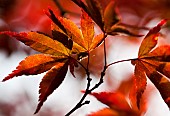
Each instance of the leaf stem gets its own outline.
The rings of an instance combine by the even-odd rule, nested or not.
[[[76,105],[76,106],[72,108],[73,109],[69,111],[65,116],[69,116],[70,115],[75,111],[81,107],[86,104],[89,104],[91,102],[89,101],[82,102],[84,101],[86,97],[89,93],[90,84],[92,79],[89,77],[91,76],[87,77],[87,79],[88,81],[86,90],[84,94],[80,100]]]
[[[104,63],[105,61],[104,68],[107,64],[107,61],[106,54],[107,56],[106,51],[106,43],[105,38],[107,37],[107,33],[104,33],[103,42],[104,40]]]
[[[107,37],[107,33],[104,33],[103,39],[104,43],[104,60],[105,62],[103,71],[101,72],[101,76],[99,82],[96,84],[90,89],[92,79],[90,77],[89,66],[90,60],[90,56],[88,52],[88,54],[87,67],[86,67],[77,60],[76,60],[83,68],[86,72],[87,78],[87,84],[86,89],[84,94],[80,100],[72,110],[69,111],[71,112],[69,112],[64,116],[68,116],[70,115],[75,111],[81,107],[86,104],[88,104],[91,102],[87,100],[88,101],[84,101],[87,95],[91,93],[91,92],[97,88],[103,83],[103,79],[105,75],[105,72],[107,68],[107,64],[106,51],[106,45],[105,38]]]
[[[116,61],[107,65],[106,68],[106,69],[112,65],[122,62],[134,60],[137,60],[139,58],[131,58],[133,59],[128,59]]]
[[[83,65],[78,61],[76,60],[84,69],[86,71],[87,79],[87,85],[86,90],[84,94],[80,100],[75,106],[76,107],[74,107],[64,116],[68,116],[81,107],[86,104],[89,104],[91,102],[88,100],[84,101],[86,97],[90,92],[91,91],[89,91],[92,79],[90,77],[89,67],[90,57],[89,52],[88,55],[87,67],[83,67],[85,66]]]

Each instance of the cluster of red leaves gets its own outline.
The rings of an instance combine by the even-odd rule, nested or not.
[[[61,9],[59,8],[61,7],[56,5],[54,1],[44,0],[43,1],[39,0],[29,0],[25,1],[21,0],[0,0],[0,31],[7,31],[7,30],[19,32],[22,31],[26,31],[30,30],[35,31],[40,31],[46,33],[52,33],[50,32],[50,28],[51,20],[45,15],[44,14],[43,9],[45,9],[49,6],[53,9],[55,9],[55,13],[57,14],[61,14],[62,16],[62,11],[59,10],[64,10],[66,9]],[[4,50],[7,54],[7,55],[11,55],[14,51],[23,51],[27,53],[30,52],[30,49],[26,48],[21,48],[19,42],[11,39],[8,36],[0,35],[0,49]],[[61,5],[65,8],[65,7],[68,3],[71,7],[68,8],[71,8],[69,14],[72,10],[73,12],[77,11],[77,7],[75,7],[75,5],[69,3],[71,3],[71,1],[69,0],[57,0],[60,6]],[[63,5],[63,2],[67,3],[67,4]]]
[[[5,34],[15,38],[20,41],[29,46],[33,49],[44,54],[38,54],[30,56],[28,56],[25,60],[21,61],[18,67],[9,75],[2,80],[5,81],[12,78],[16,76],[27,75],[35,75],[48,71],[44,77],[43,78],[41,83],[40,84],[40,91],[39,104],[35,113],[37,113],[43,104],[43,103],[52,92],[61,84],[64,79],[67,72],[68,66],[70,66],[70,70],[74,77],[74,67],[77,67],[78,65],[76,60],[82,59],[80,58],[85,56],[82,54],[86,55],[92,50],[97,47],[102,40],[103,38],[103,34],[100,34],[94,37],[94,24],[88,15],[84,12],[82,13],[81,22],[81,30],[70,20],[65,18],[59,17],[55,17],[55,16],[51,10],[48,11],[50,12],[46,12],[47,14],[54,22],[51,27],[52,31],[52,35],[53,37],[36,32],[29,32],[25,33],[25,32],[18,33],[6,31],[4,32],[0,32],[0,34]]]
[[[51,25],[52,35],[48,35],[43,33],[37,32],[23,32],[19,33],[8,31],[4,31],[0,33],[6,35],[13,37],[35,50],[44,54],[37,54],[29,56],[19,63],[19,66],[13,72],[2,80],[5,81],[10,79],[16,76],[27,75],[36,75],[47,71],[47,72],[40,83],[39,98],[39,103],[35,112],[36,113],[38,112],[49,95],[52,94],[55,89],[58,88],[63,81],[66,75],[69,66],[71,74],[75,77],[74,72],[74,68],[80,64],[87,72],[88,68],[88,62],[86,63],[87,67],[82,64],[81,60],[86,57],[89,57],[90,52],[91,52],[102,43],[105,38],[109,35],[127,34],[133,36],[140,36],[131,32],[124,27],[120,26],[121,19],[117,12],[115,3],[111,0],[104,10],[102,8],[98,0],[86,0],[85,3],[80,0],[71,0],[75,3],[82,8],[81,23],[80,22],[81,28],[80,30],[77,25],[70,20],[59,16],[55,16],[53,11],[51,9],[45,12],[53,22]],[[131,60],[135,67],[134,88],[132,93],[131,99],[136,102],[138,108],[140,108],[140,101],[143,93],[146,87],[146,76],[150,79],[160,92],[161,95],[167,105],[170,106],[169,97],[170,97],[169,66],[169,52],[170,48],[169,45],[161,46],[156,48],[159,32],[161,28],[166,22],[166,20],[162,20],[157,26],[150,30],[143,40],[139,49],[138,58]],[[102,102],[109,106],[110,108],[115,109],[121,113],[131,113],[132,115],[136,115],[131,109],[124,97],[120,94],[114,93],[90,93]],[[94,29],[94,21],[99,27],[104,32],[95,36]],[[107,108],[103,111],[115,116],[115,112]],[[108,99],[105,101],[102,99]]]
[[[108,4],[103,9],[101,3],[97,0],[84,0],[86,1],[86,5],[83,1],[79,0],[71,0],[75,3],[87,13],[100,28],[101,30],[109,35],[113,35],[126,34],[133,36],[142,36],[131,32],[124,27],[125,26],[120,25],[121,19],[120,15],[119,14],[118,10],[116,6],[116,3],[113,1],[108,2]]]
[[[109,106],[108,107],[101,109],[95,112],[90,113],[88,116],[141,116],[145,114],[147,107],[147,103],[145,99],[148,97],[148,92],[141,100],[141,105],[142,103],[140,110],[136,107],[136,101],[133,101],[132,98],[129,104],[128,99],[129,93],[133,92],[133,89],[132,80],[134,77],[133,73],[130,77],[127,77],[130,79],[121,82],[120,85],[116,91],[115,90],[110,92],[100,92],[98,93],[94,92],[89,95],[91,95],[93,96],[99,101],[107,106]],[[134,94],[135,96],[135,93]]]
[[[131,90],[130,89],[130,94],[129,96],[131,105],[128,103],[125,95],[119,92],[108,92],[94,93],[96,92],[90,93],[98,100],[104,104],[105,104],[110,108],[105,108],[91,114],[88,116],[118,116],[122,115],[127,116],[129,115],[134,116],[142,116],[145,111],[146,105],[145,107],[143,102],[141,104],[142,96],[146,88],[147,82],[146,76],[147,77],[148,77],[158,90],[166,104],[170,107],[170,101],[169,103],[170,96],[169,92],[170,94],[169,65],[169,56],[170,46],[166,45],[160,46],[156,48],[155,47],[157,44],[160,28],[168,21],[166,20],[162,20],[158,25],[151,29],[147,35],[144,38],[139,49],[138,58],[131,61],[134,66],[135,64],[135,68],[133,80],[134,83]],[[140,110],[137,109],[142,109],[142,113]]]

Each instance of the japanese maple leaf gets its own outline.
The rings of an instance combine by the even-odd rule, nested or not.
[[[118,10],[116,6],[116,3],[114,1],[110,1],[104,10],[103,10],[99,1],[97,0],[85,0],[87,5],[86,6],[82,0],[72,0],[72,1],[84,10],[94,21],[100,28],[102,31],[110,35],[127,34],[133,36],[140,36],[142,35],[138,35],[133,33],[128,30],[123,26],[119,25],[120,21],[121,23],[121,18],[119,14]]]
[[[155,47],[157,44],[159,33],[159,32],[161,28],[166,22],[168,20],[162,20],[159,24],[150,30],[143,40],[139,49],[138,56],[139,57],[135,60],[132,60],[132,64],[136,65],[135,66],[135,68],[134,75],[135,73],[134,84],[134,90],[136,94],[136,96],[131,96],[131,99],[134,100],[136,99],[137,105],[139,109],[140,107],[140,100],[144,91],[146,88],[147,81],[146,78],[147,76],[156,87],[159,91],[163,99],[168,106],[169,108],[170,106],[170,100],[169,102],[170,94],[170,69],[169,71],[170,67],[170,46],[168,45],[158,46],[160,47],[155,48]]]
[[[74,43],[72,50],[73,53],[88,53],[97,47],[101,42],[104,37],[104,33],[103,35],[102,33],[96,36],[94,36],[94,24],[92,20],[88,15],[87,13],[82,10],[81,23],[81,29],[79,29],[77,25],[69,19],[57,16],[56,17],[51,9],[48,10],[50,11],[45,13],[51,18],[54,23],[52,26],[53,33],[59,33],[63,35],[65,35],[74,42],[73,45]],[[62,43],[64,43],[63,41]]]
[[[82,12],[81,23],[81,31],[71,20],[60,17],[56,18],[51,10],[49,15],[54,22],[51,27],[52,31],[52,37],[43,33],[37,32],[23,32],[19,33],[13,32],[8,31],[0,32],[0,34],[5,34],[15,38],[20,41],[26,45],[39,52],[44,53],[42,54],[38,54],[30,56],[29,56],[19,63],[19,65],[13,72],[3,79],[3,81],[9,80],[10,79],[16,76],[27,75],[36,75],[44,72],[47,71],[40,84],[40,88],[39,92],[40,94],[39,99],[39,103],[35,112],[36,113],[38,112],[49,95],[57,88],[58,88],[64,79],[66,75],[68,67],[69,64],[70,68],[70,71],[74,77],[74,67],[75,67],[79,66],[77,62],[79,58],[74,55],[80,56],[81,52],[85,52],[89,53],[89,52],[97,47],[103,38],[103,34],[94,37],[94,25],[92,21],[88,15],[84,12]]]
[[[140,116],[140,113],[135,111],[135,110],[132,109],[134,108],[131,108],[124,95],[118,92],[103,92],[97,93],[94,92],[90,94],[92,95],[98,100],[104,104],[108,106],[108,108],[104,108],[96,112],[94,112],[88,115],[89,116],[120,116],[122,115],[127,116],[131,115],[129,116]]]
[[[39,92],[40,94],[39,99],[39,103],[37,107],[37,109],[35,113],[37,113],[43,104],[43,103],[52,92],[61,84],[65,77],[70,60],[71,60],[69,56],[70,56],[71,50],[70,50],[63,45],[63,44],[59,42],[54,40],[46,35],[35,32],[26,32],[28,33],[23,32],[19,33],[11,32],[0,32],[0,34],[6,34],[10,36],[14,37],[18,40],[29,46],[35,50],[45,54],[37,54],[30,56],[26,57],[23,61],[21,61],[17,67],[13,72],[3,79],[3,81],[9,80],[10,79],[16,76],[27,75],[36,75],[44,72],[47,71],[46,75],[43,78],[40,84],[40,88]]]

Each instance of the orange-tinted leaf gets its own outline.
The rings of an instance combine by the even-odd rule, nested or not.
[[[18,33],[6,31],[4,32],[0,32],[0,34],[4,34],[8,35],[12,37],[14,37],[18,40],[22,42],[28,46],[29,46],[35,50],[40,52],[43,53],[57,56],[60,55],[69,55],[69,52],[70,50],[66,48],[63,44],[57,41],[55,41],[49,37],[43,34],[41,34],[36,32],[32,32],[24,33],[26,32]]]
[[[59,17],[60,22],[61,22],[66,30],[67,33],[66,33],[70,39],[71,39],[76,43],[84,48],[85,48],[85,44],[83,40],[83,36],[80,29],[77,27],[77,25],[70,20],[65,18]]]
[[[156,68],[150,64],[148,63],[150,62],[143,62],[145,70],[147,76],[159,91],[163,99],[168,106],[169,108],[170,106],[170,100],[169,102],[170,94],[170,80],[162,74],[154,69]]]
[[[150,30],[148,34],[147,34],[143,40],[139,49],[138,55],[139,57],[143,56],[147,54],[156,46],[159,34],[159,32],[161,28],[166,22],[168,20],[162,20],[159,24]]]
[[[46,16],[50,16],[48,17],[51,18],[52,21],[57,25],[58,25],[61,30],[65,33],[67,33],[66,30],[63,25],[55,15],[51,9],[49,7],[49,12],[47,11],[44,12],[48,15]]]
[[[89,16],[91,16],[91,17],[102,30],[103,30],[104,25],[103,20],[104,22],[103,16],[103,12],[100,4],[99,1],[95,0],[86,0],[87,6],[88,6]]]
[[[104,37],[104,34],[100,34],[96,36],[95,36],[92,41],[92,43],[90,47],[90,50],[92,50],[99,46],[101,44]]]
[[[48,70],[53,66],[59,61],[61,60],[61,61],[65,59],[65,57],[54,57],[49,55],[37,54],[35,55],[29,56],[24,59],[24,60],[19,63],[19,66],[17,66],[16,70],[13,71],[13,72],[3,79],[3,81],[5,81],[14,77],[14,76],[29,75],[34,75],[42,73]]]
[[[170,63],[168,62],[170,53],[170,51],[169,53],[170,47],[166,46],[162,46],[155,49],[156,50],[150,51],[157,45],[158,35],[159,37],[159,32],[161,28],[167,21],[166,19],[164,20],[163,20],[156,26],[150,30],[143,40],[139,49],[138,55],[138,59],[131,62],[135,65],[135,76],[134,81],[136,84],[135,86],[137,89],[136,93],[137,95],[136,99],[138,108],[140,105],[140,100],[144,90],[145,90],[146,84],[146,80],[145,73],[150,79],[150,75],[151,77],[155,77],[155,73],[155,72],[159,74],[156,74],[157,75],[161,74],[159,75],[170,77],[169,69]],[[164,90],[163,90],[159,88],[158,90],[160,90],[161,95]],[[155,83],[154,81],[159,81],[158,78],[155,78],[156,79],[152,82]],[[156,84],[156,86],[160,86],[162,85]],[[166,99],[170,96],[168,94],[168,97],[166,95]],[[166,101],[164,98],[164,97],[162,98]],[[164,78],[161,79],[165,80]],[[154,73],[154,76],[151,76],[153,75]],[[153,80],[152,78],[151,82]],[[169,91],[170,91],[170,90],[166,90]]]
[[[86,116],[121,116],[117,113],[119,112],[116,112],[113,110],[109,108],[105,108],[96,112],[94,112]]]
[[[112,109],[117,110],[129,111],[130,109],[130,107],[126,100],[125,96],[122,94],[117,92],[117,93],[108,92],[104,92],[98,93],[97,93],[94,92],[90,94],[93,95],[95,97],[101,102],[107,105]]]
[[[51,29],[52,31],[56,31],[56,32],[61,34],[62,32],[62,35],[65,39],[66,37],[64,36],[68,36],[67,37],[67,40],[60,40],[63,38],[59,36],[60,35],[56,36],[56,40],[62,41],[62,42],[64,45],[69,47],[70,49],[72,47],[71,51],[72,49],[72,53],[76,54],[75,53],[85,52],[87,50],[73,41],[73,43],[70,43],[70,39],[69,41],[68,38],[69,38],[71,37],[66,34],[68,33],[65,33],[59,28],[60,27],[53,23],[51,25]],[[68,44],[64,43],[64,42],[68,41]],[[80,40],[83,41],[83,40],[84,39]]]
[[[163,45],[165,46],[160,46],[158,47],[146,56],[148,56],[148,62],[154,66],[156,71],[157,71],[164,75],[170,79],[170,46],[168,45]]]
[[[107,6],[104,12],[104,22],[105,30],[106,32],[110,32],[111,31],[111,27],[113,26],[120,21],[120,18],[117,11],[115,2],[113,1],[111,1]]]
[[[56,35],[55,36],[58,37],[57,35],[62,35],[60,36],[64,37],[64,40],[56,38],[56,40],[58,40],[66,46],[69,46],[64,43],[68,43],[66,37],[67,35],[73,42],[72,53],[76,53],[89,52],[96,47],[101,43],[103,38],[102,35],[96,36],[94,39],[94,24],[92,20],[85,11],[82,10],[81,25],[81,31],[77,26],[77,25],[70,20],[65,18],[59,17],[57,17],[58,21],[63,25],[66,31],[67,32],[62,31],[62,28],[61,30],[60,26],[54,24],[53,23],[51,27],[53,31],[54,31]]]
[[[147,73],[147,75],[151,81],[156,87],[159,91],[163,99],[170,109],[170,80],[168,79],[164,76],[157,72],[153,72],[153,73],[149,75]]]
[[[143,93],[146,88],[147,80],[145,74],[145,70],[143,68],[143,64],[141,62],[137,62],[135,68],[135,73],[134,71],[135,77],[133,78],[134,84],[133,93],[137,94],[136,95],[136,96],[132,95],[134,94],[130,95],[131,102],[132,101],[134,104],[136,100],[136,104],[139,109],[140,107],[140,101]],[[135,107],[134,105],[133,107]]]
[[[85,13],[82,9],[81,25],[81,28],[84,40],[85,46],[85,47],[88,51],[90,48],[90,46],[92,42],[94,35],[94,24],[91,19],[88,15],[89,14]]]
[[[146,55],[151,58],[153,59],[151,60],[154,60],[162,62],[170,62],[170,46],[168,45],[161,45],[163,46],[159,46],[156,48],[151,52]]]
[[[39,103],[35,112],[35,114],[39,111],[43,104],[46,100],[49,95],[52,94],[55,89],[59,87],[60,83],[61,84],[65,77],[67,72],[68,66],[68,62],[64,63],[59,63],[57,64],[49,70],[43,78],[40,84],[40,88],[39,92],[40,94],[39,99]]]
[[[170,96],[169,91],[170,93],[170,80],[167,78],[170,78],[170,69],[169,71],[170,66],[169,57],[169,53],[170,47],[166,45],[167,46],[162,46],[158,47],[154,50],[146,55],[146,57],[141,58],[143,59],[138,59],[138,61],[136,61],[136,65],[135,69],[138,71],[137,74],[143,73],[145,72],[147,76],[156,87],[159,91],[166,104],[170,107],[170,102],[169,100]],[[145,78],[145,75],[141,76],[141,77]],[[137,70],[137,66],[139,67]],[[140,65],[140,66],[138,65],[139,63]],[[135,76],[137,77],[136,74]]]

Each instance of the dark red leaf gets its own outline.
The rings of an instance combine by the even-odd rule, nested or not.
[[[156,26],[150,30],[143,40],[140,46],[138,54],[138,57],[144,56],[150,52],[157,44],[159,33],[159,32],[161,28],[167,21],[166,19],[164,20],[163,20]]]
[[[104,28],[104,24],[103,19],[104,21],[103,16],[103,12],[100,4],[99,1],[95,0],[86,0],[87,6],[88,6],[89,14],[87,11],[88,14],[96,23],[103,31]]]
[[[39,92],[40,94],[39,99],[39,103],[36,110],[34,114],[38,113],[38,112],[42,106],[43,104],[46,100],[49,95],[52,94],[55,89],[59,87],[60,83],[61,84],[65,77],[67,72],[68,66],[68,62],[64,63],[59,63],[50,69],[43,78],[40,84],[40,88]]]
[[[75,77],[76,77],[74,73],[74,67],[78,67],[78,63],[72,58],[69,59],[70,71],[74,78]]]
[[[59,41],[60,42],[66,47],[71,50],[73,46],[73,41],[70,39],[67,38],[69,37],[64,34],[58,31],[53,30],[52,33],[54,41],[55,40]]]
[[[97,93],[94,92],[90,94],[92,95],[98,99],[98,100],[107,105],[112,109],[116,110],[129,111],[130,111],[130,107],[127,101],[126,100],[125,96],[123,94],[116,92],[115,93],[111,92],[105,92]]]
[[[151,81],[156,87],[159,91],[163,99],[170,109],[170,82],[166,77],[162,75],[157,72],[153,72],[152,74],[148,75],[147,75]]]
[[[13,72],[3,79],[3,81],[9,80],[10,79],[16,76],[27,75],[34,75],[42,73],[48,70],[57,63],[59,62],[57,61],[63,61],[66,59],[63,57],[55,57],[48,55],[41,54],[37,54],[35,55],[29,56],[24,59],[24,60],[20,62],[16,69],[16,70],[13,71]]]
[[[62,24],[55,15],[53,11],[49,8],[49,12],[47,11],[44,12],[48,15],[46,16],[50,16],[48,17],[51,18],[51,19],[55,24],[59,26],[60,30],[61,28],[63,32],[67,33],[66,30]]]

